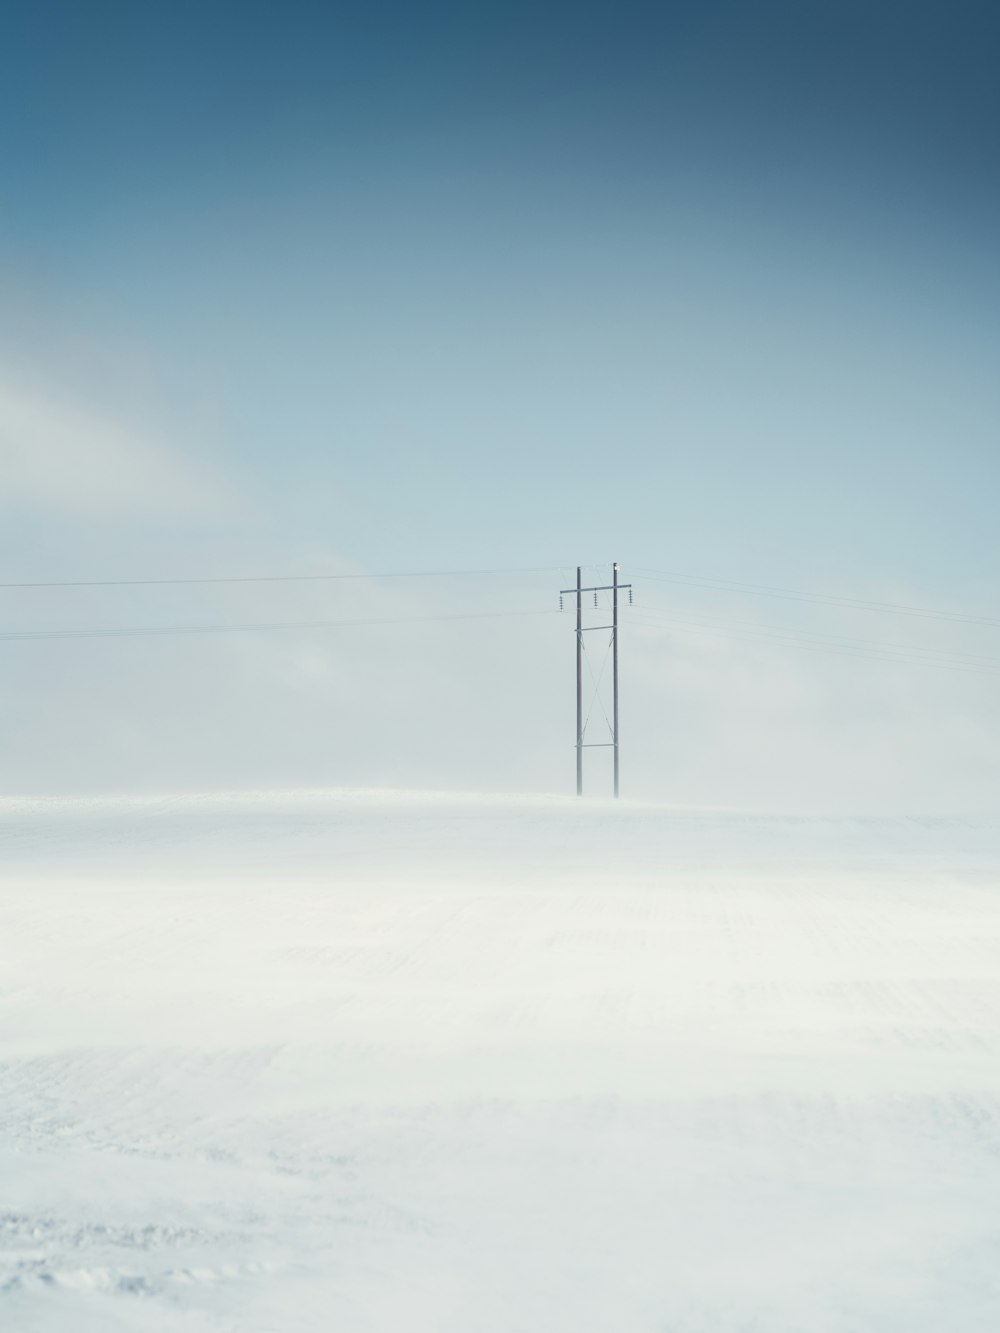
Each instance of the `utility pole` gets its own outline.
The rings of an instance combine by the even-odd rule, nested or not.
[[[628,590],[630,605],[632,601],[631,584],[619,583],[619,564],[613,563],[613,580],[610,585],[582,586],[582,567],[576,567],[576,587],[560,590],[560,610],[565,596],[575,593],[576,605],[576,785],[578,797],[583,795],[583,749],[588,748],[613,748],[613,789],[616,800],[620,792],[619,730],[619,671],[618,648],[619,591]],[[613,720],[610,726],[612,739],[608,742],[584,742],[586,724],[583,713],[583,635],[591,630],[611,630],[611,642],[613,686]],[[609,590],[612,594],[612,625],[583,626],[582,596],[585,591],[593,594],[595,608],[598,604],[597,593]]]
[[[613,563],[613,617],[612,640],[613,664],[613,785],[615,799],[619,798],[619,707],[618,674],[618,562]]]
[[[576,788],[578,797],[583,795],[583,733],[584,727],[582,693],[583,642],[581,568],[577,566],[576,575]]]

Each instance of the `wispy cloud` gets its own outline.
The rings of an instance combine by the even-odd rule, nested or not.
[[[224,488],[210,469],[183,457],[153,435],[85,405],[20,382],[0,369],[0,508],[97,516],[149,514],[206,514],[224,505]]]

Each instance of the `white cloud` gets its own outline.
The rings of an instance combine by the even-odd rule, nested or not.
[[[94,515],[203,513],[217,509],[222,501],[221,486],[209,470],[180,457],[142,430],[134,429],[89,408],[22,385],[0,375],[0,507]]]

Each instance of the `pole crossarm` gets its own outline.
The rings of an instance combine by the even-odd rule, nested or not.
[[[582,592],[590,592],[606,590],[613,591],[617,585],[618,590],[631,588],[633,586],[629,583],[618,583],[620,584],[600,585],[585,587],[564,589],[560,590],[560,595],[566,595],[570,593]]]

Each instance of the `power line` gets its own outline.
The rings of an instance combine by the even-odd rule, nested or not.
[[[733,627],[756,633],[795,637],[838,646],[847,646],[896,653],[914,654],[945,660],[1000,668],[1000,657],[910,644],[902,644],[835,634],[815,633],[786,626],[763,624],[753,621],[728,621],[691,615],[681,609],[680,617],[670,608],[643,605],[636,608],[636,613],[645,616],[670,616],[670,623],[728,629]]]
[[[187,586],[390,580],[418,578],[454,578],[547,573],[569,568],[565,565],[497,568],[290,575],[209,576],[158,578],[67,580],[0,581],[0,590],[32,590],[69,588]],[[808,602],[816,604],[961,623],[1000,627],[1000,618],[943,611],[904,604],[805,591],[719,578],[648,569],[637,570],[653,581],[709,590]]]
[[[389,573],[346,573],[330,574],[187,577],[155,579],[127,579],[0,582],[0,589],[26,589],[159,586],[309,582],[326,582],[358,580],[465,577],[538,573],[549,573],[569,567],[553,566],[504,569],[498,568],[455,570],[405,571]]]
[[[558,615],[557,611],[545,609],[522,611],[445,614],[424,616],[356,619],[333,621],[276,622],[234,624],[124,627],[100,629],[19,630],[0,631],[0,641],[103,638],[261,631],[332,628],[407,624],[433,622]]]
[[[801,601],[850,609],[856,609],[952,622],[1000,627],[1000,618],[941,611],[896,603],[816,593],[693,575],[684,575],[662,571],[636,570],[649,580],[717,591]]]
[[[875,661],[922,666],[981,675],[1000,675],[1000,659],[982,659],[983,662],[997,662],[995,667],[956,660],[951,662],[944,653],[938,660],[931,656],[918,656],[926,650],[914,648],[898,651],[873,644],[871,648],[851,646],[849,640],[841,644],[821,637],[764,630],[734,628],[718,622],[700,621],[651,615],[637,606],[632,613],[651,628],[678,626],[692,629],[697,633],[706,633],[729,638],[762,639],[785,643],[808,650]]]
[[[1000,659],[948,653],[907,644],[898,648],[871,640],[853,640],[836,636],[822,636],[771,627],[754,628],[745,622],[737,622],[736,626],[726,622],[651,614],[640,607],[635,612],[642,622],[652,625],[676,626],[719,633],[727,637],[758,638],[790,643],[799,646],[879,660],[903,662],[975,671],[990,674],[1000,671]]]

